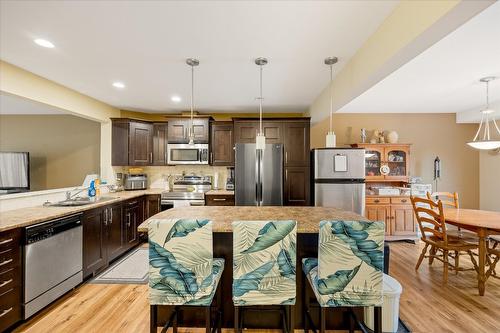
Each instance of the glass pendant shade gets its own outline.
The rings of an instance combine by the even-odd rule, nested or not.
[[[495,79],[495,77],[485,77],[480,80],[481,82],[486,83],[486,108],[481,111],[481,119],[478,130],[472,141],[466,143],[471,147],[480,150],[492,150],[500,148],[500,129],[492,115],[495,111],[489,107],[489,82]],[[493,139],[491,132],[493,132]]]

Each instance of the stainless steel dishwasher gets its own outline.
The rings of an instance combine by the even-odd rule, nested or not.
[[[82,242],[83,236],[82,231],[81,214],[78,214],[50,221],[25,228],[24,269],[24,319],[28,318],[82,282],[83,278],[82,269]]]

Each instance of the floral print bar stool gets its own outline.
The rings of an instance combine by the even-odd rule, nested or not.
[[[325,332],[326,318],[326,310],[331,307],[362,307],[375,306],[375,332],[381,332],[381,315],[384,255],[384,234],[385,226],[383,222],[341,221],[321,221],[319,233],[318,258],[306,258],[302,260],[303,272],[305,276],[303,288],[304,292],[304,318],[305,332],[308,332],[308,324],[313,323],[310,313],[310,295],[305,280],[309,282],[320,308],[320,333]],[[350,310],[351,316],[351,325],[350,332],[354,331],[353,319],[355,319],[354,312]]]
[[[285,332],[293,332],[293,311],[292,307],[295,303],[296,297],[296,221],[286,220],[278,221],[233,221],[233,283],[232,290],[235,309],[234,319],[236,332],[240,333],[244,322],[243,318],[244,310],[272,310],[278,306]]]
[[[212,304],[216,293],[218,284],[224,268],[224,259],[213,259],[212,222],[206,219],[152,219],[149,224],[148,236],[149,240],[149,295],[151,320],[150,331],[157,332],[157,311],[159,305],[172,307],[171,315],[161,332],[166,332],[170,326],[176,333],[179,313],[182,307],[202,307],[205,311],[206,333],[211,332],[211,328],[216,326],[219,333],[221,332],[221,295],[219,291],[216,304]],[[215,320],[216,324],[212,325],[212,312],[216,312]]]

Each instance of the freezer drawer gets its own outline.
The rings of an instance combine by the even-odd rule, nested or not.
[[[354,212],[364,216],[365,196],[365,183],[330,183],[320,184],[316,183],[314,196],[315,200],[315,206],[324,207],[332,207]]]

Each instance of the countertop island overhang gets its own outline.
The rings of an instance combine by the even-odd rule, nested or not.
[[[202,218],[212,220],[212,228],[214,233],[228,233],[232,232],[232,221],[281,220],[293,220],[297,221],[297,233],[318,233],[320,220],[346,220],[369,221],[366,217],[360,215],[353,212],[344,211],[336,208],[320,207],[314,207],[272,206],[197,206],[193,207],[181,207],[175,208],[158,213],[138,226],[138,232],[147,233],[149,221],[155,219],[188,218]]]

